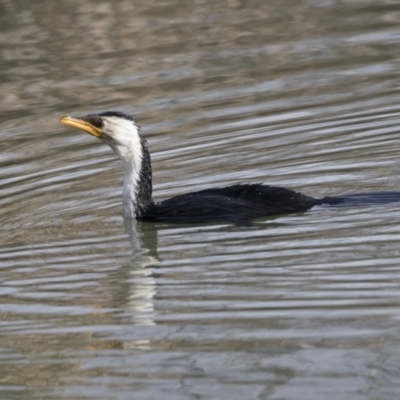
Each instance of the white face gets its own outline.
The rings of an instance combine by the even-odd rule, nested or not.
[[[103,134],[100,138],[110,146],[121,159],[123,161],[127,161],[139,165],[142,158],[142,149],[138,126],[132,121],[122,118],[114,116],[107,117],[101,116],[104,125],[102,128]]]

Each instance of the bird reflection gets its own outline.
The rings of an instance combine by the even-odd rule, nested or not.
[[[154,300],[157,291],[156,282],[154,275],[154,268],[160,263],[157,251],[157,230],[153,224],[142,223],[130,218],[124,218],[125,231],[129,239],[132,252],[131,259],[131,265],[128,276],[126,278],[129,288],[129,293],[126,302],[126,307],[133,315],[133,322],[140,325],[154,325]]]

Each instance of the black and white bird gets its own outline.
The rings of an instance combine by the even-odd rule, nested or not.
[[[175,223],[198,223],[220,221],[244,221],[262,217],[302,212],[308,210],[317,205],[326,204],[335,205],[345,203],[360,204],[371,203],[371,194],[352,195],[341,197],[326,197],[322,199],[316,199],[288,189],[260,184],[239,184],[218,188],[211,188],[176,196],[159,202],[152,202],[152,174],[151,161],[146,140],[140,137],[140,129],[133,117],[122,112],[108,111],[97,114],[91,114],[81,117],[73,117],[65,116],[60,119],[61,123],[84,131],[98,138],[109,145],[122,161],[124,168],[123,203],[123,212],[125,217],[135,218],[139,220],[168,222]],[[379,203],[385,203],[400,200],[400,194],[396,192],[383,195]],[[392,193],[396,198],[392,199]]]

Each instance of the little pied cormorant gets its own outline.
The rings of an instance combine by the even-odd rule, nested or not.
[[[180,223],[194,223],[220,221],[242,221],[269,216],[301,212],[308,210],[314,206],[323,204],[358,203],[368,202],[370,198],[369,194],[353,195],[342,197],[326,197],[322,199],[316,199],[288,189],[260,184],[239,184],[218,188],[206,189],[181,195],[159,202],[152,202],[152,173],[150,156],[147,146],[147,142],[139,136],[140,128],[132,117],[122,112],[108,111],[97,114],[91,114],[81,117],[73,117],[65,116],[60,119],[61,123],[84,131],[98,138],[109,145],[122,161],[124,167],[123,208],[124,216],[141,220]],[[385,193],[378,202],[383,203],[399,200],[399,192],[394,193],[395,199],[393,200],[389,191],[389,197]]]

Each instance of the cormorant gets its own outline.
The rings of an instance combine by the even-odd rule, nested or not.
[[[220,221],[244,221],[262,217],[301,212],[308,210],[316,205],[327,204],[340,204],[347,201],[351,203],[363,204],[371,198],[368,194],[354,195],[339,197],[326,197],[322,199],[316,199],[289,189],[259,184],[237,184],[220,188],[211,188],[176,196],[172,198],[158,202],[152,202],[152,175],[151,162],[146,140],[140,137],[140,129],[133,117],[124,113],[115,111],[107,111],[96,114],[91,114],[81,117],[73,117],[65,116],[60,119],[61,123],[84,131],[98,138],[109,145],[122,161],[124,166],[123,209],[124,216],[147,221],[159,221],[175,223],[194,223]],[[394,201],[399,201],[399,192],[397,197]]]

